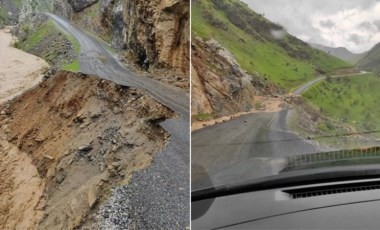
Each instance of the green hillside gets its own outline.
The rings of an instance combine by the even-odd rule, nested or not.
[[[317,106],[322,113],[326,115],[351,125],[360,131],[365,131],[380,130],[380,124],[378,121],[380,114],[380,107],[378,106],[380,101],[380,78],[371,74],[364,75],[338,78],[332,78],[328,81],[324,81],[317,83],[302,96]]]
[[[380,43],[373,47],[363,59],[358,62],[358,67],[364,70],[373,72],[377,74],[380,74]]]
[[[200,36],[205,40],[212,38],[216,40],[233,54],[241,66],[248,72],[258,72],[266,78],[282,88],[289,90],[313,78],[317,72],[330,72],[338,68],[347,67],[352,66],[346,62],[331,56],[319,50],[311,48],[308,44],[285,32],[281,25],[272,23],[261,15],[257,14],[246,5],[238,0],[192,0],[192,29],[196,36]],[[275,38],[276,33],[285,33],[281,39]]]

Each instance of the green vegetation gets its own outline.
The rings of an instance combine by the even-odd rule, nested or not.
[[[75,59],[74,62],[68,64],[64,64],[62,67],[63,71],[64,70],[75,72],[79,72],[80,68],[79,61],[78,59]]]
[[[26,39],[19,41],[14,44],[14,46],[25,51],[29,51],[34,48],[37,44],[41,42],[42,39],[48,36],[49,32],[53,30],[54,26],[52,22],[48,21],[37,28],[35,32],[31,32],[29,24],[23,24],[21,28],[27,35]]]
[[[15,47],[34,54],[39,56],[51,64],[58,61],[59,65],[59,68],[66,70],[75,72],[79,71],[79,62],[78,58],[80,51],[80,44],[72,36],[65,32],[58,30],[56,26],[51,20],[43,23],[36,28],[32,30],[28,24],[22,25],[22,29],[26,36],[24,39],[22,39],[14,44]],[[62,44],[64,43],[64,39],[66,39],[72,44],[76,57],[72,60],[58,60],[62,54]],[[60,42],[53,42],[49,48],[50,49],[45,49],[49,39],[60,36],[60,34],[63,34],[62,39],[59,39]]]
[[[323,72],[332,72],[334,69],[351,66],[350,64],[327,54],[323,52],[312,48],[307,44],[284,32],[284,29],[279,25],[273,23],[251,10],[243,3],[237,0],[193,0],[192,11],[192,29],[196,35],[201,37],[205,40],[214,39],[231,52],[244,69],[252,73],[257,72],[270,81],[283,88],[289,90],[303,83],[312,79],[315,75],[316,71]],[[282,39],[277,39],[272,35],[273,31],[284,33]]]
[[[213,119],[215,117],[211,114],[207,113],[203,113],[195,115],[194,114],[193,119],[195,119],[197,121],[205,121]]]
[[[321,113],[348,124],[354,127],[359,131],[369,131],[380,130],[380,109],[379,105],[380,101],[380,78],[371,74],[367,74],[348,77],[332,78],[328,81],[322,81],[311,87],[303,96],[308,101],[317,106]],[[321,123],[318,128],[323,131],[332,131],[334,124]]]
[[[73,46],[74,50],[76,54],[76,57],[73,62],[68,64],[64,64],[62,68],[64,70],[75,72],[79,72],[80,69],[79,60],[78,58],[80,54],[80,45],[76,39],[69,34],[65,32],[66,37],[70,42]]]

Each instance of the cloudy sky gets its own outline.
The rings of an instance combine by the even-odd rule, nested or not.
[[[264,13],[267,18],[284,26],[288,32],[307,42],[312,42],[334,47],[338,47],[343,46],[356,53],[367,51],[380,41],[380,0],[242,0],[258,13]]]

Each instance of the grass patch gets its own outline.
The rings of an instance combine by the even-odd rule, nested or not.
[[[30,27],[29,24],[26,24],[22,25],[22,29],[27,35],[27,37],[23,40],[19,41],[14,44],[15,47],[21,49],[25,51],[29,51],[34,48],[37,44],[41,42],[41,41],[44,37],[48,36],[49,32],[53,30],[54,28],[53,22],[49,21],[45,22],[47,23],[44,23],[40,26],[33,32],[30,31]]]
[[[359,131],[371,131],[380,130],[380,123],[379,119],[380,115],[380,109],[379,105],[380,101],[380,77],[370,74],[338,78],[333,78],[328,81],[322,81],[313,86],[307,91],[304,93],[303,97],[310,102],[318,107],[321,113],[348,124],[354,127]],[[332,128],[327,124],[323,124],[318,127],[322,130],[328,131]]]
[[[73,46],[74,50],[76,54],[76,57],[72,63],[66,64],[63,65],[62,68],[64,70],[75,72],[79,72],[80,70],[80,65],[78,57],[79,57],[80,53],[80,45],[78,41],[73,37],[69,34],[65,32],[64,33],[66,37],[70,42]]]
[[[78,59],[75,59],[72,63],[66,64],[63,65],[62,68],[64,70],[75,72],[79,72],[80,68],[79,61]]]
[[[207,113],[202,113],[200,114],[194,115],[193,118],[197,121],[206,121],[210,120],[214,118],[214,115]]]

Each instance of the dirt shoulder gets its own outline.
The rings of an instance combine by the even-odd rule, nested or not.
[[[282,109],[283,105],[283,99],[279,98],[260,96],[255,96],[254,99],[256,103],[257,106],[249,111],[245,112],[240,112],[235,114],[223,116],[205,121],[192,121],[192,131],[195,131],[209,126],[228,121],[234,119],[243,115],[256,113],[261,112],[278,112]]]
[[[22,51],[11,46],[15,39],[11,34],[11,30],[10,26],[0,30],[0,48],[1,52],[0,59],[0,104],[18,95],[27,89],[32,87],[40,81],[42,77],[42,73],[47,69],[49,65],[42,59]]]

